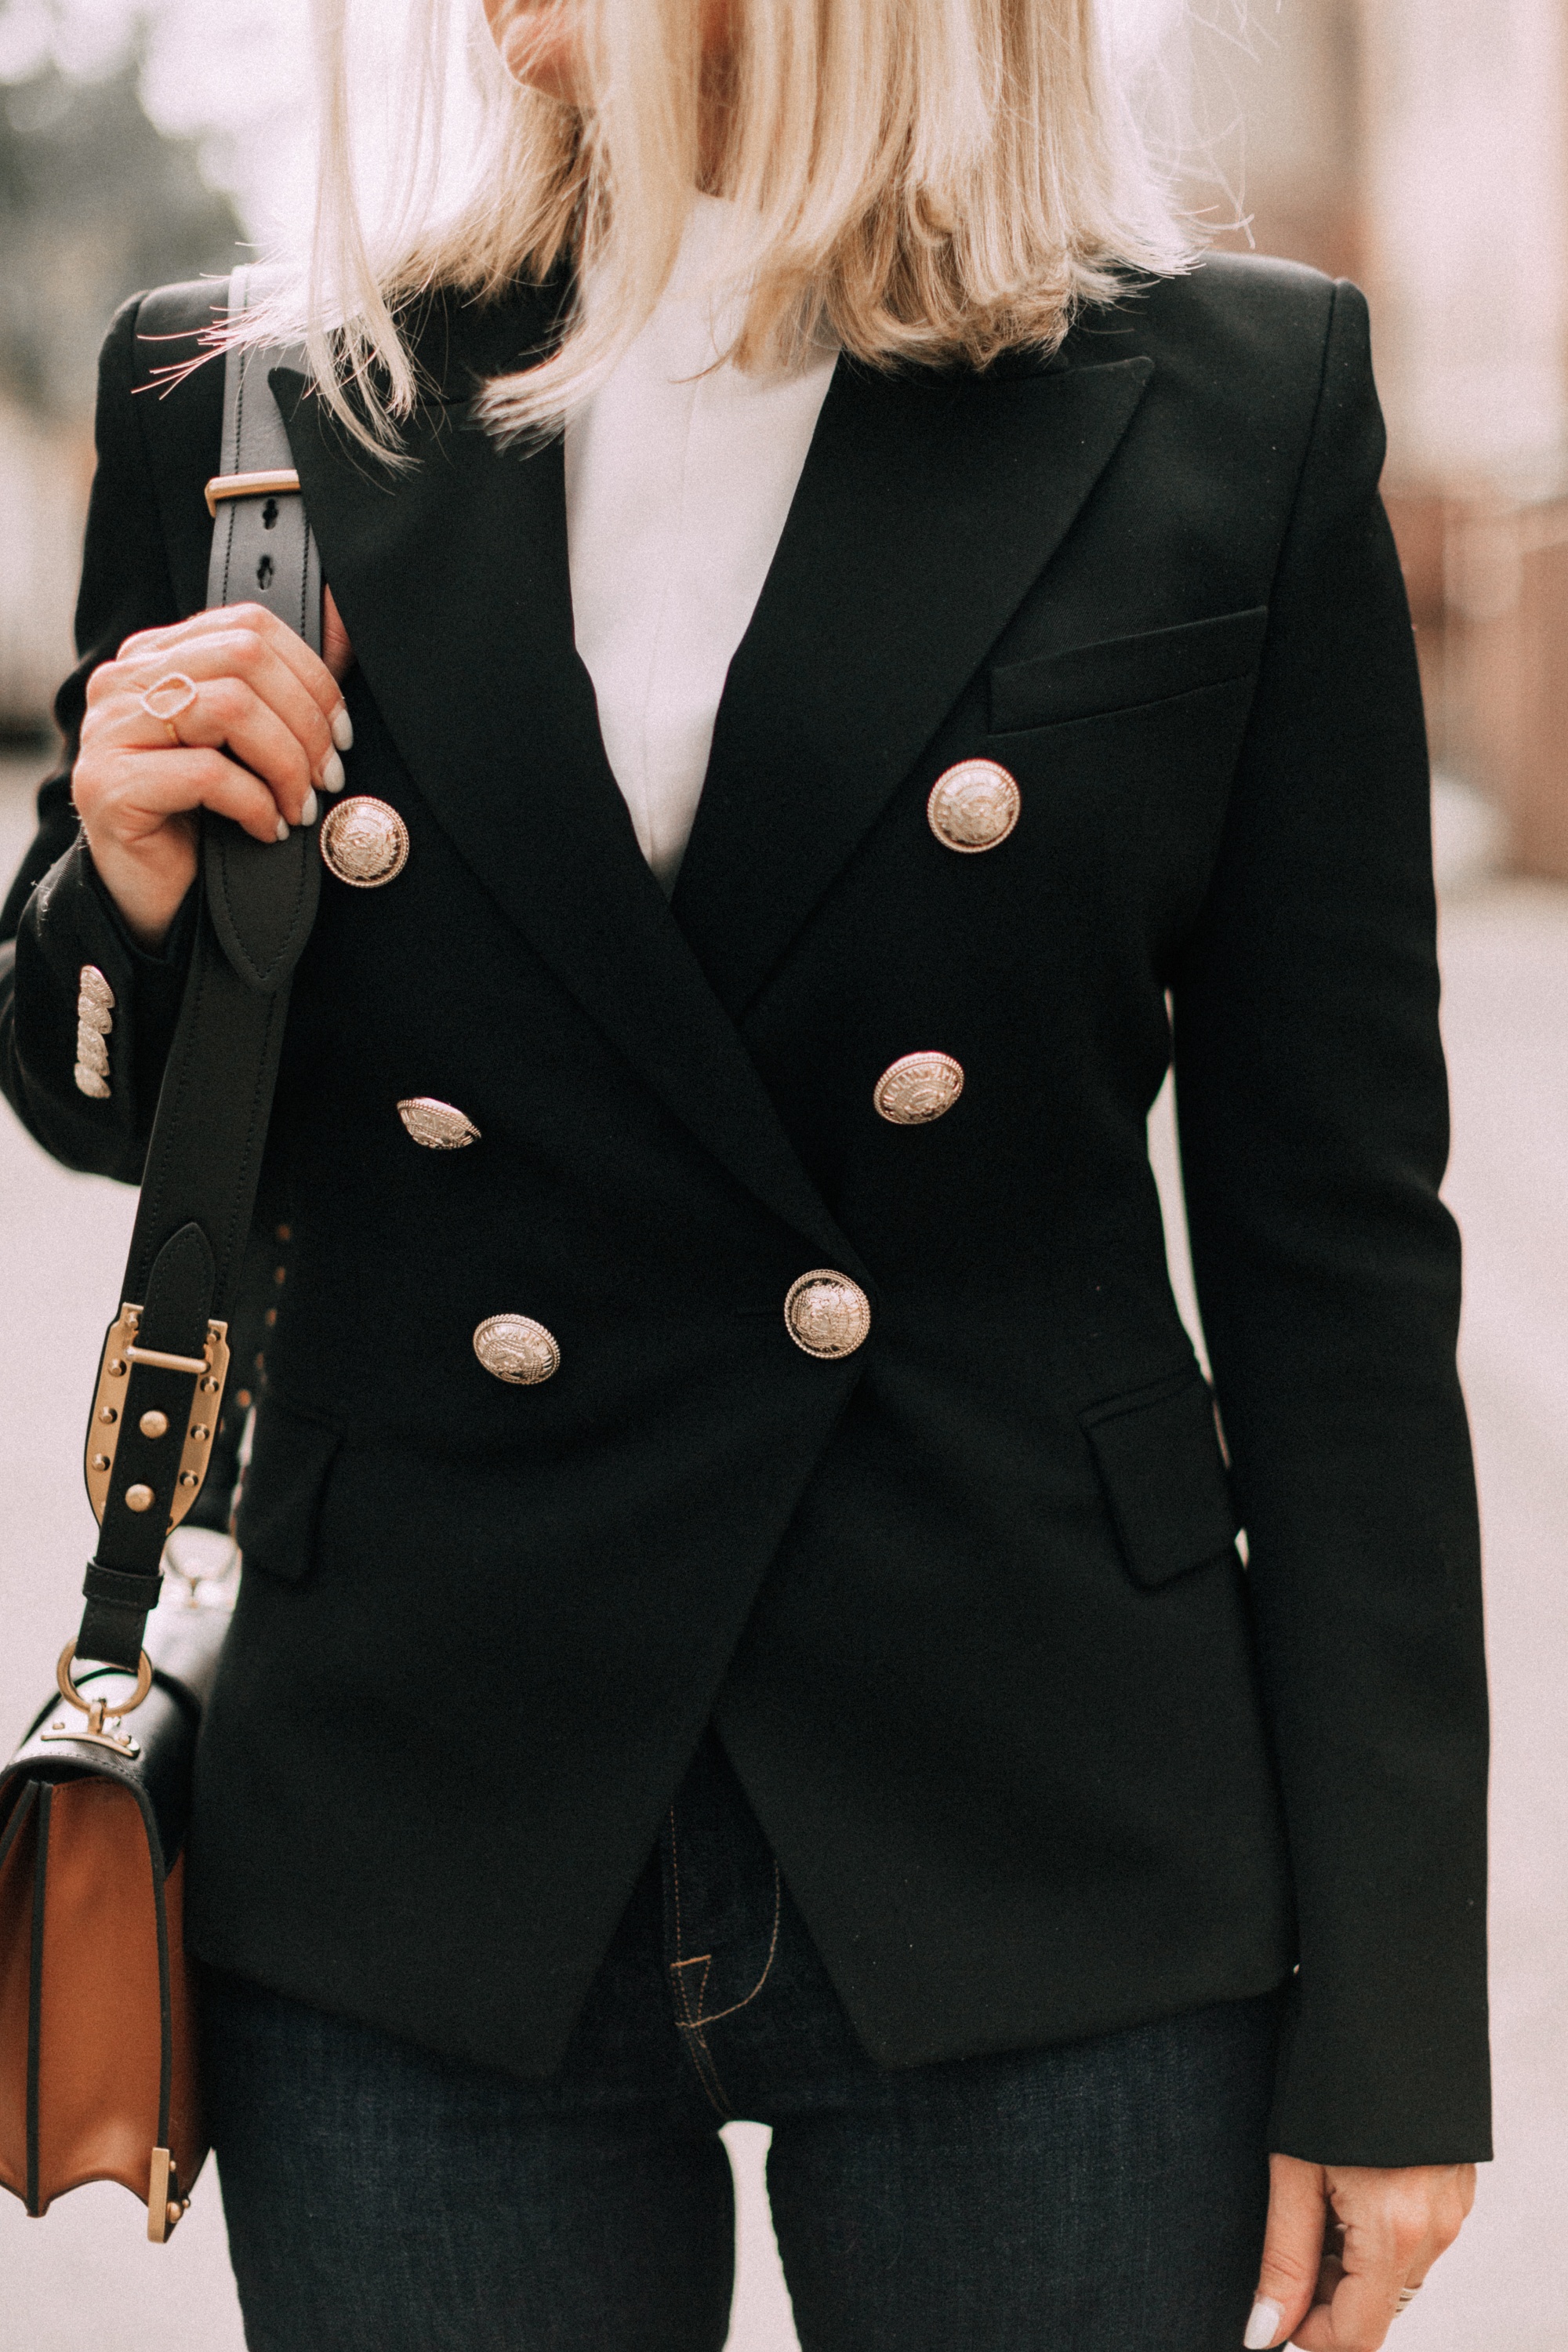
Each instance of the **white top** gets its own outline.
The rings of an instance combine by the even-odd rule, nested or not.
[[[717,710],[730,664],[754,611],[783,530],[837,355],[832,348],[814,351],[798,371],[765,378],[713,364],[733,319],[734,292],[706,288],[727,212],[720,199],[698,195],[669,288],[612,375],[566,423],[564,453],[569,560],[576,647],[594,682],[604,745],[647,860],[667,891],[672,890],[703,785]]]

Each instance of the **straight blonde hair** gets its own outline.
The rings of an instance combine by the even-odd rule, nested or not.
[[[578,110],[518,83],[508,72],[474,0],[413,0],[387,184],[398,194],[373,228],[356,190],[348,0],[313,0],[324,109],[321,171],[310,253],[233,331],[248,340],[304,340],[321,392],[354,438],[392,456],[421,392],[405,329],[421,297],[445,288],[481,303],[569,265],[574,291],[560,340],[534,364],[490,382],[480,401],[484,423],[503,442],[551,431],[605,379],[648,317],[671,276],[696,185],[732,200],[716,278],[743,287],[731,357],[748,371],[777,368],[820,337],[870,366],[985,364],[1014,347],[1055,348],[1083,305],[1112,299],[1131,277],[1170,274],[1189,263],[1192,247],[1108,54],[1103,0],[740,0],[722,152],[701,155],[701,0],[543,0],[580,13],[595,102]],[[465,55],[473,94],[462,169],[451,170],[447,77],[455,54]]]

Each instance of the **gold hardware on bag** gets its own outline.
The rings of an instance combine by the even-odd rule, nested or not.
[[[302,487],[298,472],[291,469],[270,469],[212,478],[205,486],[205,499],[209,514],[216,520],[219,502],[255,496],[299,494]]]
[[[86,1728],[71,1725],[66,1717],[58,1717],[40,1736],[46,1742],[70,1741],[102,1747],[132,1761],[142,1754],[139,1741],[121,1729],[121,1717],[140,1706],[153,1686],[153,1670],[145,1651],[142,1652],[134,1690],[126,1699],[111,1702],[101,1696],[89,1697],[77,1688],[70,1673],[77,1653],[74,1640],[62,1651],[57,1664],[57,1684],[63,1698],[88,1717]]]
[[[177,2165],[169,2149],[155,2147],[152,2155],[148,2195],[148,2237],[153,2242],[164,2243],[189,2208],[190,2199],[180,2197]]]
[[[198,1359],[142,1348],[136,1342],[143,1309],[127,1301],[106,1337],[94,1406],[85,1475],[89,1501],[98,1522],[101,1524],[111,1483],[121,1428],[120,1387],[134,1365],[183,1373],[195,1381],[201,1412],[192,1412],[186,1423],[177,1476],[170,1491],[168,1527],[172,1531],[193,1507],[205,1475],[229,1365],[226,1322],[211,1319],[204,1355]]]

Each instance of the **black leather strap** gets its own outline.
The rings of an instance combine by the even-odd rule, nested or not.
[[[320,858],[314,829],[295,827],[286,843],[264,845],[211,812],[203,814],[201,911],[187,984],[154,1118],[121,1298],[142,1308],[136,1351],[200,1361],[211,1319],[226,1320],[236,1295],[259,1180],[294,968],[309,937],[319,898]],[[160,1585],[162,1554],[175,1500],[181,1446],[142,1433],[143,1417],[155,1412],[176,1433],[199,1419],[216,1426],[222,1396],[202,1390],[197,1371],[130,1359],[98,1551],[88,1569],[78,1654],[133,1670]],[[320,650],[321,573],[300,494],[274,492],[220,504],[209,579],[209,604],[260,600]],[[271,368],[300,354],[258,347],[226,353],[223,471],[273,472],[288,463],[288,442],[266,379]],[[231,309],[248,307],[253,274],[241,269],[231,282]]]

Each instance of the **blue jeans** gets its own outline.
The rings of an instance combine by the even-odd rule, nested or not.
[[[719,2127],[732,2116],[773,2126],[767,2184],[803,2352],[1237,2352],[1256,2279],[1267,2193],[1265,2129],[1278,2019],[1274,1998],[1227,2004],[1085,2042],[890,2072],[860,2048],[722,1753],[710,1738],[680,1790],[557,2076],[530,2084],[457,2063],[227,1977],[208,1979],[205,2071],[233,2256],[251,2352],[720,2352],[727,2335],[732,2266],[732,2184]]]

